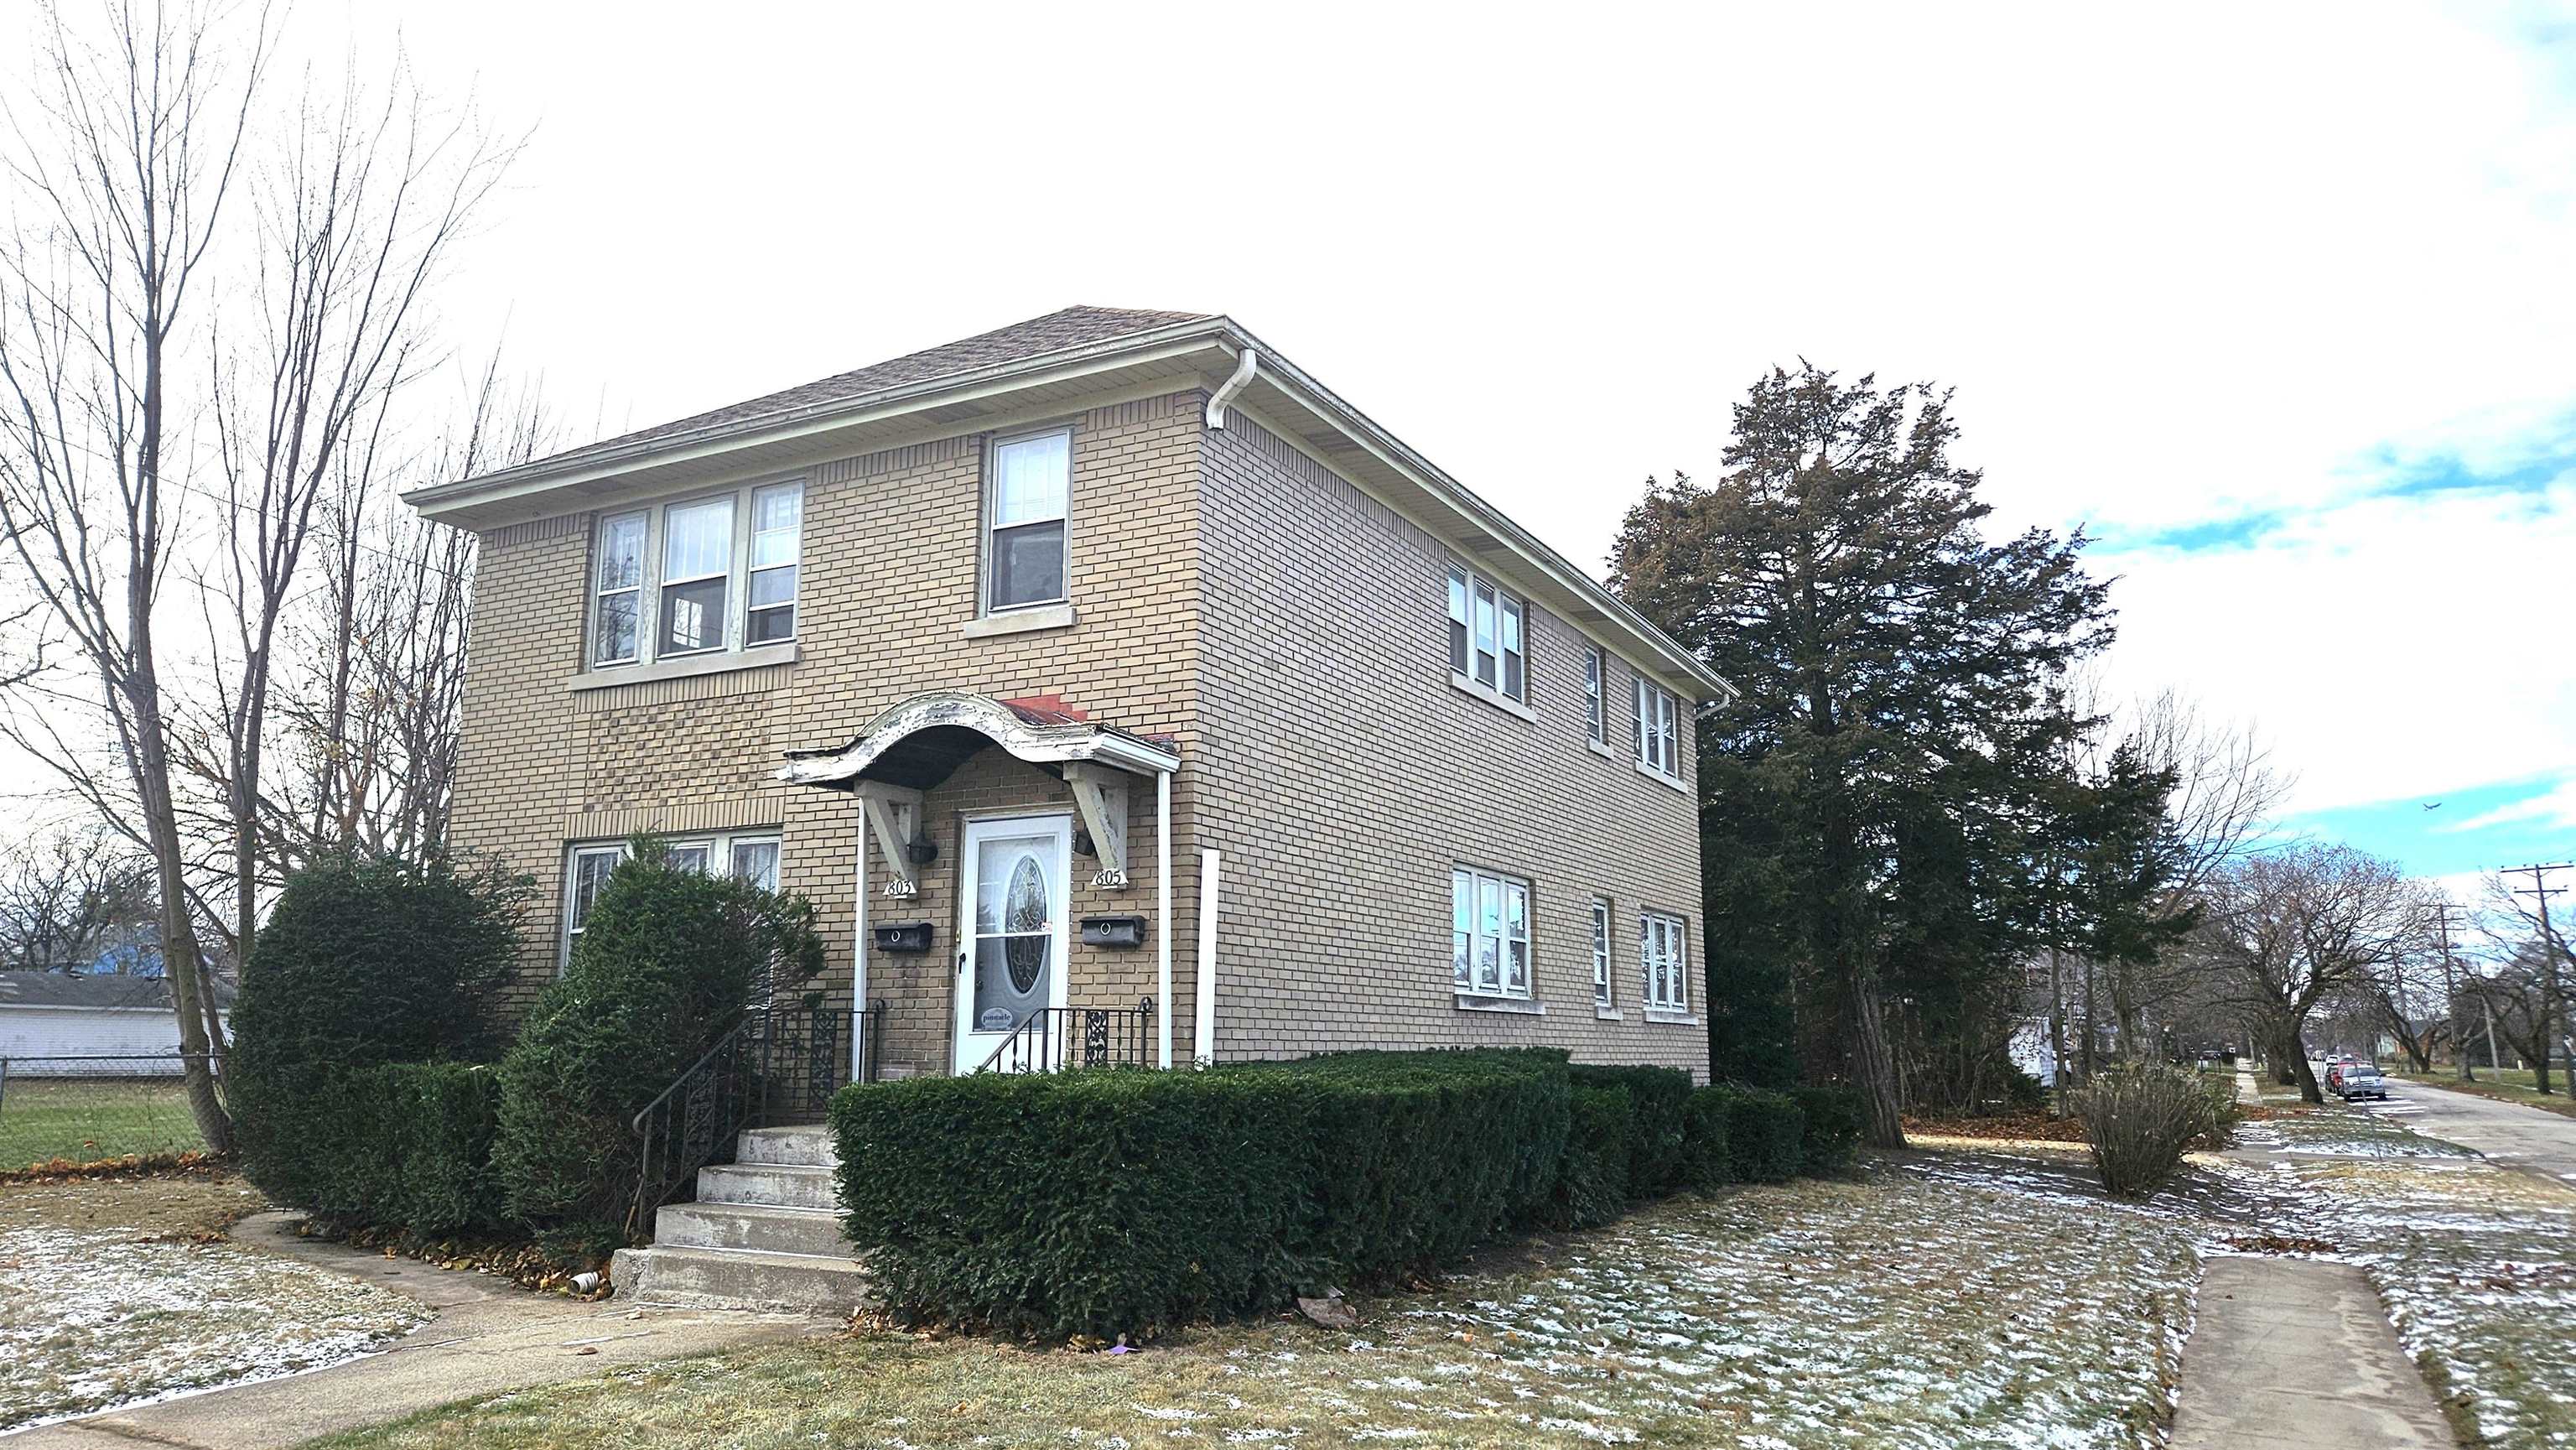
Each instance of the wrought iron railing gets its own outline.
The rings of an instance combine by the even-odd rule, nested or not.
[[[627,1227],[631,1235],[645,1231],[655,1210],[676,1195],[699,1171],[732,1150],[738,1134],[750,1128],[821,1120],[833,1093],[850,1080],[875,1080],[883,1002],[854,1013],[821,1007],[760,1007],[753,1010],[631,1120],[638,1145],[637,1193]]]
[[[1018,1073],[1116,1066],[1152,1066],[1151,1041],[1155,999],[1145,996],[1136,1007],[1074,1007],[1037,1009],[1021,1021],[977,1070]]]

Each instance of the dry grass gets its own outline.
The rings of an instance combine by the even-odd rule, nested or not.
[[[1755,1447],[2138,1446],[2161,1425],[2196,1266],[2192,1232],[2169,1218],[2109,1206],[2081,1167],[2016,1163],[1998,1180],[1967,1155],[1920,1154],[1873,1161],[1858,1182],[1804,1182],[1659,1205],[1594,1234],[1519,1244],[1437,1293],[1371,1303],[1357,1332],[1331,1332],[1292,1321],[1208,1328],[1125,1355],[1022,1349],[974,1339],[933,1340],[883,1333],[660,1366],[448,1408],[322,1443],[332,1447],[510,1447],[1066,1446],[1186,1446],[1277,1441],[1538,1447],[1630,1442]]]

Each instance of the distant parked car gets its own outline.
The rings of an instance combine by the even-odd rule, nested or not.
[[[2346,1102],[2364,1098],[2387,1100],[2390,1096],[2386,1086],[2386,1079],[2377,1066],[2364,1063],[2346,1064],[2337,1071],[2337,1091]]]

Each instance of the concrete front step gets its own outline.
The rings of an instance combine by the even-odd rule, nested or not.
[[[828,1128],[819,1125],[751,1129],[740,1134],[737,1143],[738,1163],[747,1164],[833,1168],[837,1166],[837,1157]]]
[[[829,1210],[752,1204],[700,1203],[666,1205],[657,1211],[653,1238],[656,1245],[834,1256],[848,1253],[837,1214]]]
[[[837,1210],[836,1170],[821,1166],[739,1163],[706,1167],[698,1175],[696,1197],[701,1204],[745,1204],[806,1209]]]
[[[844,1318],[872,1302],[866,1266],[847,1257],[659,1245],[647,1248],[617,1250],[612,1259],[611,1280],[619,1298],[639,1303],[695,1308],[745,1309]]]

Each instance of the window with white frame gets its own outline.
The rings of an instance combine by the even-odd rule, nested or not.
[[[1634,683],[1636,753],[1638,762],[1653,773],[1677,780],[1680,774],[1677,729],[1678,708],[1674,695],[1639,675]]]
[[[1594,974],[1593,989],[1597,1008],[1613,1007],[1612,904],[1607,899],[1595,897],[1592,903],[1592,947]]]
[[[601,516],[593,546],[589,663],[594,668],[647,663],[789,642],[795,638],[803,484],[788,481]]]
[[[1069,505],[1071,431],[1059,429],[1044,433],[999,441],[992,447],[989,471],[986,607],[991,613],[1067,600],[1066,524]]]
[[[1449,662],[1454,676],[1514,701],[1526,702],[1526,606],[1520,598],[1462,567],[1453,565],[1449,573],[1448,622]]]
[[[1679,916],[1648,911],[1641,916],[1640,955],[1645,1007],[1654,1011],[1684,1013],[1688,1011],[1687,969],[1684,921]]]
[[[773,827],[667,839],[664,843],[667,859],[675,866],[703,873],[718,871],[774,892],[779,888],[780,833]],[[630,854],[627,842],[573,844],[567,850],[564,938],[563,950],[566,961],[612,871]]]
[[[1526,880],[1461,866],[1453,872],[1453,978],[1457,992],[1477,996],[1527,998],[1531,993],[1529,886]]]
[[[1585,654],[1585,690],[1588,738],[1594,743],[1607,746],[1605,659],[1598,647],[1587,647]]]

